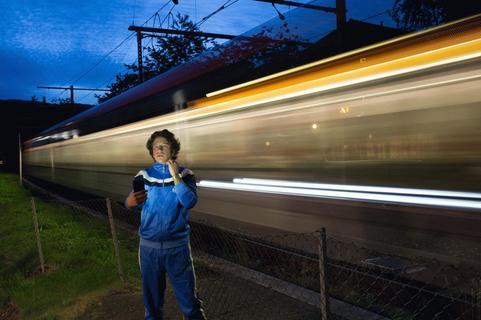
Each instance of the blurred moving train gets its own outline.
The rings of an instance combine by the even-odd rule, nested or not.
[[[465,196],[460,191],[467,192],[472,209],[478,210],[481,172],[481,15],[427,30],[399,37],[219,90],[203,93],[206,97],[189,101],[183,107],[181,91],[159,87],[163,75],[48,130],[24,144],[24,168],[27,175],[95,194],[113,197],[121,202],[130,190],[133,176],[152,162],[144,144],[152,132],[166,127],[179,137],[182,147],[179,162],[195,171],[197,179],[227,183],[218,185],[200,184],[201,201],[194,211],[210,217],[214,216],[287,230],[308,231],[326,225],[336,232],[365,237],[367,232],[351,230],[346,223],[335,223],[333,219],[349,219],[349,227],[356,223],[361,226],[371,219],[364,209],[361,219],[354,211],[344,216],[324,207],[322,196],[307,200],[298,198],[299,194],[289,195],[283,185],[264,194],[227,186],[236,178],[257,178],[250,184],[268,184],[273,181],[319,183],[339,191],[344,187],[374,186],[415,190],[421,189],[458,191],[443,197],[442,192],[432,205],[440,204],[445,197],[459,200]],[[135,118],[136,110],[154,106],[166,95],[170,96],[172,112],[106,129],[96,131],[108,117]],[[385,218],[380,213],[375,224],[420,228],[449,228],[449,224],[440,227],[431,220],[413,219],[395,215]],[[480,236],[479,223],[469,228],[469,223],[459,232]],[[126,100],[134,106],[127,112],[114,108]],[[220,76],[202,77],[203,82],[223,83]],[[176,82],[175,71],[168,75],[178,90],[183,85]],[[100,109],[113,111],[102,118],[95,118]],[[389,193],[366,190],[366,194]],[[343,199],[338,195],[327,196],[331,199]],[[312,184],[303,189],[317,189]],[[361,203],[372,201],[358,198]]]

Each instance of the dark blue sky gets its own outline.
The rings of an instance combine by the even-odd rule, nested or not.
[[[99,1],[88,0],[78,1],[52,0],[48,1],[32,0],[0,1],[0,28],[2,32],[0,39],[0,99],[29,99],[33,96],[40,98],[45,95],[48,100],[69,97],[67,92],[53,90],[37,89],[37,85],[64,86],[72,85],[80,87],[103,88],[112,81],[117,73],[125,71],[124,64],[136,62],[136,39],[132,37],[100,62],[102,58],[129,36],[128,26],[132,24],[141,25],[167,2],[167,0],[121,0]],[[234,4],[210,18],[201,27],[201,31],[234,34],[241,34],[272,18],[278,19],[277,14],[271,4],[247,0],[231,0]],[[362,20],[391,8],[394,0],[347,0],[348,18]],[[189,14],[193,21],[198,21],[224,4],[228,0],[179,0],[179,4],[171,12]],[[310,11],[310,15],[315,14],[319,15],[319,34],[335,27],[333,14]],[[76,102],[96,104],[96,100],[92,92],[80,91],[76,93]],[[388,15],[385,13],[366,21],[374,23],[383,21],[385,25],[393,25]],[[169,3],[159,13],[160,19],[164,19],[173,5]],[[335,6],[335,0],[319,0],[314,3],[327,6]],[[293,26],[301,22],[290,19],[286,13],[287,21]],[[289,7],[277,5],[280,12],[287,12]],[[150,20],[145,26],[152,26],[154,21]],[[155,26],[159,26],[159,19],[156,19]],[[145,38],[144,45],[149,42]],[[299,0],[304,3],[311,2]]]

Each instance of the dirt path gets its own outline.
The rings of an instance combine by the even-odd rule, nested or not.
[[[297,320],[319,319],[318,310],[276,292],[241,279],[224,275],[220,278],[213,278],[205,275],[198,280],[199,295],[204,298],[204,305],[208,318],[217,320],[222,319],[254,320],[259,319],[272,320],[276,319]],[[99,301],[87,307],[83,315],[77,319],[81,320],[114,319],[119,320],[144,319],[144,310],[141,292],[124,292],[122,293],[112,293],[104,297]],[[178,309],[172,289],[168,282],[166,295],[164,320],[177,320],[182,319],[182,315]]]
[[[114,319],[117,320],[134,320],[144,319],[144,307],[142,299],[142,294],[139,290],[134,292],[115,292],[103,297],[101,300],[88,306],[83,314],[77,319],[80,320]],[[182,319],[182,316],[177,307],[175,298],[169,284],[166,291],[165,312],[164,320],[175,320]]]

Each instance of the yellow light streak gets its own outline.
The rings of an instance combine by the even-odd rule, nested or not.
[[[448,39],[450,41],[433,44],[424,43],[422,47],[410,48],[403,48],[402,53],[381,54],[382,58],[371,58],[359,69],[359,62],[354,70],[351,64],[342,65],[332,69],[324,69],[308,72],[312,66],[317,66],[320,62],[296,68],[291,72],[304,71],[295,77],[291,76],[277,79],[265,85],[257,85],[252,88],[247,88],[241,93],[233,93],[226,96],[195,101],[191,103],[192,108],[126,125],[79,137],[75,139],[55,143],[26,150],[31,151],[40,150],[73,143],[80,143],[109,136],[131,133],[145,129],[187,121],[206,116],[260,105],[348,86],[361,83],[400,75],[481,57],[481,27],[460,36]],[[433,46],[437,48],[429,51],[418,52],[422,49]],[[413,87],[394,90],[393,92],[399,92],[414,89]],[[419,86],[419,88],[433,86],[438,83],[433,83]],[[399,58],[386,61],[386,57],[398,56]],[[453,79],[442,83],[461,81],[464,79]],[[299,108],[311,107],[313,105],[308,103]],[[451,45],[439,48],[440,45],[445,45],[449,42]],[[348,113],[349,109],[344,107],[344,113]],[[373,95],[386,94],[386,92],[381,92]],[[351,100],[338,99],[342,102]],[[394,39],[386,43],[394,43]],[[371,46],[377,48],[382,45]],[[280,77],[279,74],[273,76]]]
[[[208,98],[212,97],[267,82],[271,80],[292,75],[292,74],[322,66],[324,67],[330,63],[354,56],[358,56],[361,54],[381,56],[385,56],[385,60],[395,59],[398,51],[407,53],[407,49],[397,50],[392,50],[391,52],[380,54],[373,53],[376,49],[383,48],[398,44],[402,42],[421,37],[426,34],[439,32],[442,29],[448,28],[454,25],[462,23],[468,20],[475,20],[481,18],[481,13],[471,17],[441,25],[435,27],[388,40],[368,46],[350,51],[294,68],[280,72],[257,79],[205,94]],[[427,51],[447,45],[451,44],[455,41],[459,41],[461,37],[456,38],[449,35],[446,38],[433,42],[424,42],[417,46],[417,52]],[[463,40],[470,38],[479,38],[479,28],[469,32],[465,32]],[[364,64],[368,61],[367,57],[359,57],[359,64]],[[376,62],[369,59],[371,63]],[[416,50],[415,48],[410,50]]]
[[[67,140],[24,150],[27,152],[48,149],[72,144],[81,143],[113,136],[127,134],[131,135],[139,131],[146,129],[170,125],[181,122],[185,122],[197,119],[208,115],[212,115],[254,106],[258,104],[248,104],[234,107],[215,110],[215,106],[198,109],[186,110],[145,120],[115,128],[105,130],[80,137],[74,140]],[[340,104],[361,99],[371,98],[411,91],[413,90],[424,89],[467,81],[481,79],[481,75],[476,75],[425,84],[378,92],[345,98],[329,100],[320,103],[316,101],[309,103],[304,103],[300,106],[294,108],[286,107],[275,108],[277,112],[290,111],[322,106],[332,104]],[[244,118],[253,116],[238,116],[233,120],[237,120]],[[272,113],[272,111],[266,111],[261,114],[268,113]],[[265,103],[264,101],[260,101],[259,104]]]

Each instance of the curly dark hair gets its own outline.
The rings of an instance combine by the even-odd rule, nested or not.
[[[153,158],[153,143],[156,138],[160,137],[165,138],[168,142],[170,146],[171,150],[171,156],[173,160],[176,160],[179,152],[180,150],[180,143],[173,133],[166,129],[164,129],[160,131],[156,131],[152,133],[146,144],[146,147],[149,151],[150,156]]]

